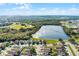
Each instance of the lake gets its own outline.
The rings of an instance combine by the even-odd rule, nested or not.
[[[38,30],[40,31],[37,31],[34,35],[33,33],[33,38],[37,38],[48,39],[61,39],[59,38],[64,39],[68,39],[68,37],[61,26],[53,25],[44,25]]]

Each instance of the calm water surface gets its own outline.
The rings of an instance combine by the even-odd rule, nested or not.
[[[58,38],[64,39],[68,39],[68,37],[61,26],[51,25],[45,25],[43,26],[39,29],[40,30],[36,32],[33,36],[34,38],[38,38],[49,39],[60,39]]]

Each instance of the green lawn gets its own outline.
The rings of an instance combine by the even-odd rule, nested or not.
[[[56,39],[51,40],[49,39],[44,39],[36,38],[32,38],[32,40],[45,40],[48,44],[53,43],[55,43],[59,41]]]
[[[75,42],[79,43],[79,38],[74,40],[77,41]]]
[[[53,43],[55,43],[59,41],[57,40],[46,40],[48,44]]]
[[[14,23],[9,26],[10,28],[18,30],[22,28],[26,29],[29,28],[33,28],[35,26],[29,25],[24,24],[26,25],[24,26],[22,26],[19,22],[18,24]]]

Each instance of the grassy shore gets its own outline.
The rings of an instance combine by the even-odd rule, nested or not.
[[[49,40],[51,39],[45,39],[37,38],[32,38],[32,40],[38,41],[40,40],[44,40],[48,43],[47,44],[57,43],[59,41],[57,39],[53,39]]]

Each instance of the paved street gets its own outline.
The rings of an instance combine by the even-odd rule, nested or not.
[[[66,49],[68,52],[69,56],[73,56],[73,55],[69,47],[67,45]]]
[[[78,56],[79,56],[78,50],[76,49],[74,45],[69,42],[66,42],[67,45],[71,45],[70,46],[77,57]]]

